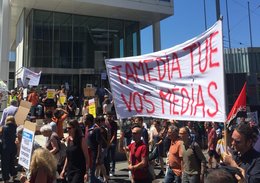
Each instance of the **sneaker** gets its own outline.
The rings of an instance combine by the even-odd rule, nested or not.
[[[110,172],[109,176],[112,177],[110,176],[114,176],[115,173],[114,172]]]
[[[104,182],[103,177],[99,176],[98,175],[98,179],[102,182]]]
[[[133,179],[132,178],[132,174],[131,171],[128,171],[129,180]]]
[[[163,171],[159,171],[161,172],[155,177],[161,177],[165,176],[164,172]]]

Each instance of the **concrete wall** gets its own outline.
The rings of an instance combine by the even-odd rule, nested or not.
[[[3,0],[1,1],[0,2],[0,79],[6,81],[8,81],[9,71],[9,47],[10,49],[9,40],[9,29],[10,11],[10,7],[9,0]]]

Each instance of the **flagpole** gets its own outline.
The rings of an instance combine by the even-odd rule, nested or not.
[[[223,75],[224,73],[223,79],[224,87],[223,85],[224,89],[224,98],[225,114],[225,119],[227,119],[227,97],[226,80],[225,68],[224,57],[224,48],[223,39],[223,35],[222,36],[222,55],[221,55],[223,63]],[[227,148],[228,136],[228,132],[226,120],[224,122],[224,149],[226,152]],[[223,34],[223,20],[223,16],[220,17],[221,22],[222,34]]]

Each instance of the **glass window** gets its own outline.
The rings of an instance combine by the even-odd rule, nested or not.
[[[32,38],[33,36],[32,44],[33,45],[29,46],[29,50],[31,50],[32,48],[31,66],[36,67],[52,67],[52,41],[53,21],[53,12],[35,10],[33,13],[33,18],[29,20],[33,20],[32,26],[33,24],[33,33]],[[30,41],[29,44],[30,45]]]
[[[80,80],[75,76],[67,75],[45,75],[41,81],[46,84],[49,82],[53,84],[53,86],[59,86],[66,79],[71,84],[76,83],[80,86],[84,86],[84,82],[92,83],[95,82],[100,83],[96,80],[105,69],[104,58],[113,58],[137,55],[140,54],[140,38],[139,23],[135,22],[122,20],[88,16],[68,14],[68,13],[51,12],[42,10],[37,10],[33,9],[28,16],[26,22],[26,29],[25,54],[26,63],[28,67],[68,68],[90,68],[95,69],[98,77],[89,75],[83,76]],[[51,81],[46,79],[48,76],[52,77]]]
[[[72,16],[71,14],[59,13],[54,13],[54,50],[53,48],[54,54],[54,58],[53,67],[58,68],[71,68],[72,66]]]
[[[67,84],[68,82],[70,86],[71,85],[72,77],[72,75],[66,74],[68,75],[64,74],[59,75],[55,74],[53,76],[53,81],[52,85],[56,88],[57,88],[63,84],[67,82]]]

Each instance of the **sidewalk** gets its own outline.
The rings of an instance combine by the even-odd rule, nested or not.
[[[109,183],[130,183],[131,181],[129,180],[128,169],[127,170],[128,165],[126,161],[121,161],[116,163],[116,169],[115,176],[111,177],[109,181]],[[159,179],[156,179],[152,182],[155,183],[162,183],[164,178],[165,177],[163,177]],[[156,166],[155,170],[156,176],[160,171],[158,167],[157,168]]]

